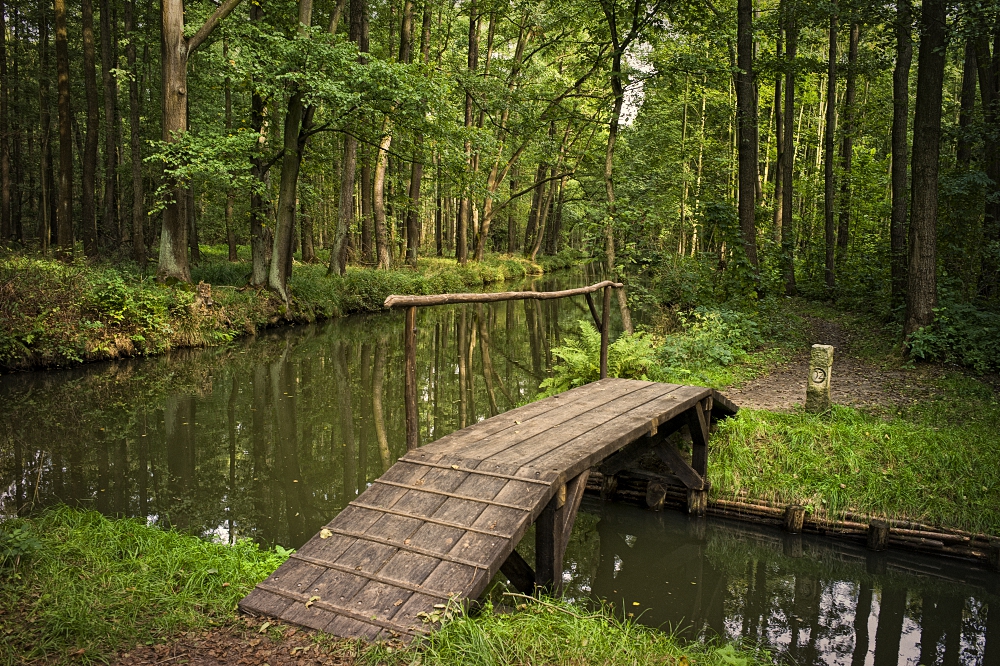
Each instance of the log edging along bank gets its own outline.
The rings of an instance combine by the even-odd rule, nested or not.
[[[993,571],[1000,572],[1000,538],[986,534],[929,525],[915,521],[862,514],[858,512],[844,512],[842,520],[806,511],[798,504],[781,505],[768,501],[748,498],[738,499],[717,499],[708,499],[705,515],[752,523],[788,528],[790,513],[801,513],[800,532],[841,538],[856,542],[865,542],[871,550],[893,550],[903,548],[909,551],[979,562]],[[649,507],[649,485],[657,482],[647,474],[633,474],[623,472],[617,475],[616,498]],[[684,489],[664,482],[656,496],[663,496],[663,503],[683,510],[687,508],[687,497]],[[605,485],[600,472],[593,472],[588,482],[587,493],[599,496]]]

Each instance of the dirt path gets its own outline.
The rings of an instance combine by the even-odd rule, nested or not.
[[[241,624],[200,632],[190,632],[166,643],[148,646],[141,646],[120,655],[113,663],[117,666],[145,666],[181,664],[192,666],[347,666],[355,664],[355,647],[349,643],[332,640],[319,641],[315,632],[276,623],[262,634],[259,629],[263,620],[244,617]]]
[[[835,347],[833,368],[831,380],[832,398],[835,404],[860,407],[869,406],[898,406],[911,404],[932,394],[935,390],[926,382],[937,370],[922,367],[918,370],[887,370],[851,355],[851,335],[838,323],[810,317],[809,321],[812,327],[811,344],[828,344]],[[808,371],[809,349],[804,349],[793,361],[768,375],[748,382],[739,388],[728,389],[724,392],[739,405],[755,409],[766,409],[774,411],[786,411],[804,403]]]

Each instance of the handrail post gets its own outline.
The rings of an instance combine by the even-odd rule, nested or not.
[[[608,378],[608,357],[609,335],[609,318],[611,299],[611,286],[606,286],[603,290],[603,302],[601,332],[600,365],[600,379]]]
[[[408,452],[416,449],[419,444],[416,375],[416,306],[408,306],[405,311],[404,334],[405,376],[404,394],[405,404],[406,445]]]

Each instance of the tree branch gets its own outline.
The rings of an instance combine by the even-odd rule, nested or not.
[[[205,22],[194,35],[187,39],[187,43],[188,55],[194,52],[210,35],[224,18],[225,18],[240,4],[241,0],[225,0]]]

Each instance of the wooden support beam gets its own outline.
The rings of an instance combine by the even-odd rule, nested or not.
[[[551,593],[554,592],[557,572],[557,559],[562,560],[557,554],[557,514],[561,509],[556,508],[558,501],[558,493],[548,503],[542,511],[535,523],[535,585]],[[558,570],[561,579],[561,566]]]
[[[708,421],[712,406],[712,399],[710,397],[698,403],[686,412],[692,439],[692,461],[691,466],[703,480],[707,475],[709,427]]]
[[[566,510],[563,519],[562,533],[560,541],[560,549],[564,554],[568,544],[570,536],[586,486],[590,473],[589,468],[567,484]]]
[[[598,471],[605,475],[616,474],[631,468],[646,454],[652,451],[654,447],[659,445],[667,437],[681,428],[687,421],[686,415],[682,414],[672,418],[658,427],[656,433],[644,436],[610,456],[598,467]]]
[[[704,479],[695,469],[684,460],[680,452],[673,443],[666,443],[656,446],[654,450],[658,457],[671,468],[673,472],[684,484],[690,490],[695,490],[699,491],[703,490],[705,486]]]
[[[535,582],[536,578],[535,573],[521,555],[514,549],[499,569],[505,575],[519,592],[529,595],[534,594]]]
[[[600,378],[603,379],[608,376],[608,358],[609,336],[609,323],[611,299],[611,285],[604,287],[601,330],[600,367]]]
[[[592,294],[588,292],[586,295],[586,299],[590,312],[595,323],[595,326],[600,333],[603,328],[601,317],[597,314],[596,308],[593,301]]]
[[[404,383],[405,417],[406,433],[406,445],[408,451],[415,450],[419,445],[416,375],[416,306],[411,306],[406,308],[404,327],[405,374]]]

